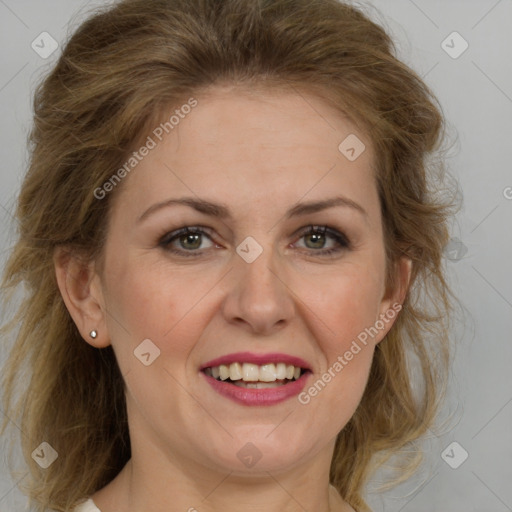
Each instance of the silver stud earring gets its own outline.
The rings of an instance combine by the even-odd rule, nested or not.
[[[92,330],[90,333],[90,337],[94,339],[97,337],[97,332],[96,330]]]

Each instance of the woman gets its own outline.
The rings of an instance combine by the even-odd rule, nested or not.
[[[5,331],[20,325],[4,374],[4,408],[23,431],[22,446],[32,477],[24,489],[38,510],[93,512],[257,510],[367,511],[363,488],[372,472],[392,455],[409,448],[432,425],[442,394],[449,361],[448,323],[451,302],[441,263],[451,202],[442,203],[432,189],[434,162],[429,157],[443,139],[443,118],[428,87],[395,56],[389,35],[359,10],[333,0],[150,0],[124,0],[90,18],[73,34],[57,64],[36,92],[31,161],[18,201],[19,238],[5,270],[5,288],[27,283],[26,299]],[[402,479],[413,470],[422,454],[413,451],[400,468]],[[30,381],[22,375],[22,364],[29,364]],[[410,361],[417,361],[419,372],[409,374]],[[16,402],[15,385],[25,386]]]

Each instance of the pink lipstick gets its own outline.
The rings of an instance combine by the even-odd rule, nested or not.
[[[210,386],[219,394],[240,404],[251,406],[274,405],[299,394],[303,389],[309,376],[312,372],[309,364],[301,358],[281,353],[258,354],[249,352],[238,352],[219,357],[200,365],[200,371]],[[286,367],[286,378],[283,378]]]

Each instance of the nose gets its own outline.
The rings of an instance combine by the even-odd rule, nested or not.
[[[236,256],[233,270],[229,274],[229,288],[222,306],[224,316],[229,323],[234,323],[252,333],[263,335],[267,335],[283,328],[289,323],[295,313],[295,308],[292,291],[287,283],[285,272],[277,260],[277,256],[271,249],[266,247],[263,251],[252,263],[248,263],[242,257]]]

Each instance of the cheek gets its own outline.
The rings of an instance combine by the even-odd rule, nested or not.
[[[132,337],[152,335],[156,338],[162,338],[184,314],[191,296],[192,300],[197,287],[191,286],[188,280],[188,287],[183,286],[185,279],[181,272],[168,268],[150,258],[132,258],[116,261],[115,265],[111,265],[112,270],[107,280],[108,295],[111,299],[111,310],[116,311]]]
[[[315,324],[320,329],[319,338],[326,340],[331,350],[342,351],[348,350],[351,340],[357,337],[364,329],[373,326],[377,320],[383,292],[382,285],[383,273],[371,266],[348,264],[336,272],[332,272],[310,278],[306,281],[302,278],[300,298],[310,310],[316,319]]]
[[[323,278],[316,276],[315,287],[308,286],[309,294],[303,289],[303,300],[310,310],[309,317],[311,321],[309,327],[315,339],[325,356],[319,364],[319,374],[315,375],[313,386],[305,390],[311,398],[319,394],[326,388],[324,406],[334,405],[339,413],[346,416],[347,421],[357,406],[364,391],[373,357],[375,344],[375,333],[373,329],[378,318],[382,289],[382,277],[375,267],[370,266],[348,265],[333,278],[332,274]]]
[[[163,394],[154,392],[161,389],[172,390],[170,395],[179,396],[181,388],[179,383],[185,380],[185,364],[203,328],[198,321],[206,315],[197,315],[205,292],[204,287],[190,286],[195,277],[181,272],[171,277],[159,264],[145,265],[140,260],[131,264],[123,263],[109,275],[108,290],[112,305],[107,307],[112,314],[107,315],[109,332],[118,363],[126,384],[129,397],[140,411],[149,418],[160,402]],[[178,415],[170,413],[180,406],[179,400],[169,409],[159,408],[165,420],[172,425]]]
[[[124,373],[134,370],[140,371],[141,362],[134,357],[134,353],[143,341],[149,339],[159,350],[154,349],[158,355],[151,367],[164,366],[175,373],[174,365],[183,368],[183,363],[189,355],[209,318],[208,313],[204,311],[205,295],[219,282],[219,276],[210,274],[198,278],[197,272],[192,265],[188,268],[174,269],[164,262],[155,262],[152,258],[119,261],[110,273],[107,282],[108,296],[112,299],[106,304],[108,312],[107,318],[113,346]]]

